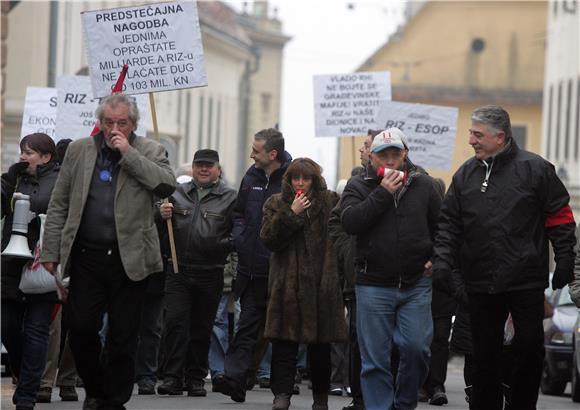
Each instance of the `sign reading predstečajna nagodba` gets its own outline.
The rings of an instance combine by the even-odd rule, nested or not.
[[[82,13],[89,64],[90,75],[95,98],[109,95],[124,64],[129,66],[123,89],[126,94],[138,94],[188,88],[207,86],[206,75],[196,1],[181,1],[105,10],[91,11]]]
[[[315,133],[317,137],[366,135],[369,128],[376,128],[375,121],[381,102],[391,100],[390,72],[361,72],[331,75],[314,75]]]

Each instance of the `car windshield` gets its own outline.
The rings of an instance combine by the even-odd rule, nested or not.
[[[573,300],[572,302],[571,297],[568,286],[566,285],[561,291],[558,297],[557,306],[572,305],[574,305]]]

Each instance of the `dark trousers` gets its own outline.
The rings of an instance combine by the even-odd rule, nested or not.
[[[50,320],[54,304],[49,302],[30,302],[26,303],[8,302],[1,302],[1,334],[2,344],[7,348],[11,369],[18,378],[18,382],[13,397],[14,402],[22,401],[35,402],[46,363],[48,346]]]
[[[87,396],[97,398],[99,409],[124,409],[123,405],[131,398],[135,376],[135,359],[142,306],[145,295],[147,280],[136,282],[129,279],[125,273],[117,248],[111,252],[75,247],[72,252],[70,269],[71,275],[69,296],[64,312],[65,320],[69,327],[70,346],[73,354],[79,375],[83,381]],[[105,345],[101,347],[99,335],[105,313],[108,313],[108,325]]]
[[[349,351],[350,355],[349,366],[349,379],[352,396],[355,403],[362,403],[362,393],[360,381],[361,367],[361,359],[358,341],[356,321],[357,320],[356,309],[356,300],[354,296],[351,300],[348,300],[346,305],[347,307],[349,318]]]
[[[223,269],[196,272],[188,271],[180,267],[180,273],[168,273],[166,278],[165,297],[165,324],[164,367],[163,371],[165,379],[172,378],[180,382],[185,378],[187,382],[201,382],[207,374],[209,365],[208,360],[210,338],[223,287]]]
[[[283,393],[292,394],[296,371],[297,359],[299,344],[292,341],[272,339],[271,386],[271,390],[275,395]],[[308,357],[313,393],[315,394],[328,393],[330,386],[330,375],[331,371],[330,354],[330,343],[324,344],[312,344],[308,345]]]
[[[146,293],[145,301],[143,307],[138,339],[138,347],[136,359],[136,379],[137,383],[156,382],[157,378],[156,374],[158,369],[158,356],[161,340],[162,321],[161,316],[163,305],[163,294],[154,294]]]
[[[433,389],[436,387],[440,387],[445,392],[444,382],[445,384],[447,373],[447,367],[449,355],[449,338],[452,325],[451,316],[443,316],[441,317],[433,317],[433,321],[434,331],[433,340],[431,344],[431,355],[429,373],[426,381],[425,386],[429,394],[433,394]]]
[[[225,375],[239,382],[245,389],[247,373],[252,365],[252,359],[254,350],[260,333],[264,328],[266,316],[266,302],[268,278],[253,278],[243,275],[238,275],[234,289],[236,296],[240,298],[240,302],[241,310],[238,322],[238,328],[233,340],[228,349],[225,364]]]
[[[537,401],[544,354],[542,321],[544,313],[543,308],[544,293],[542,289],[534,289],[493,294],[469,293],[469,307],[473,340],[475,369],[473,382],[474,410],[499,410],[503,408],[502,385],[502,354],[504,327],[509,311],[511,312],[515,330],[515,336],[513,342],[513,365],[508,383],[511,388],[511,407],[520,410],[535,410]]]

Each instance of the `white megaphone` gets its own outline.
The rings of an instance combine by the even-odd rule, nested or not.
[[[12,257],[16,258],[33,259],[33,256],[29,248],[27,236],[28,232],[28,224],[30,220],[30,205],[29,196],[19,193],[14,193],[13,198],[15,199],[12,228],[11,237],[9,244],[2,253],[2,256]]]

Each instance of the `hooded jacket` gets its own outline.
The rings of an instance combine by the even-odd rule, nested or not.
[[[362,285],[406,288],[414,285],[423,276],[425,263],[431,259],[436,223],[441,203],[441,196],[436,182],[429,176],[421,172],[410,163],[405,163],[406,177],[402,188],[393,195],[380,185],[381,179],[369,171],[368,176],[359,175],[350,179],[341,198],[341,219],[344,230],[349,234],[356,235],[355,268],[357,274],[356,285]]]

